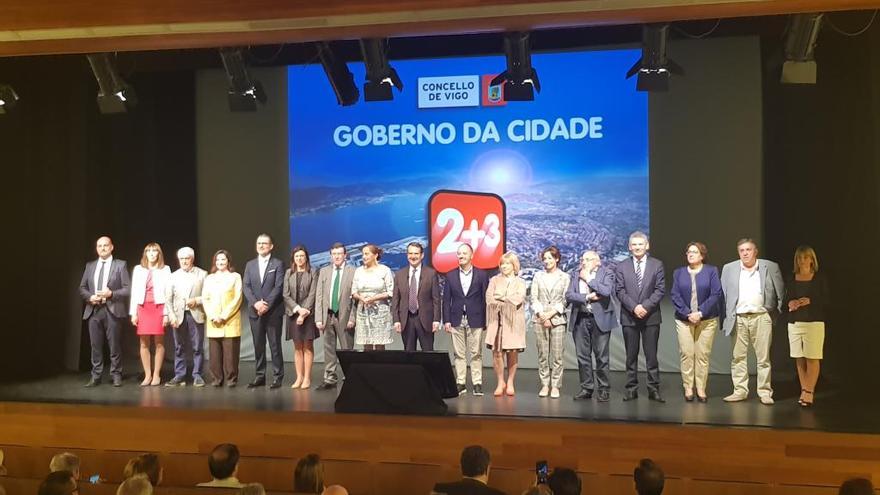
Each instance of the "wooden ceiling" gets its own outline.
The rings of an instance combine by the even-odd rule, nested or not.
[[[12,0],[0,3],[0,56],[216,47],[226,45],[253,45],[333,39],[352,39],[369,36],[405,36],[470,33],[491,31],[723,18],[818,11],[863,10],[880,7],[879,0],[319,0]]]

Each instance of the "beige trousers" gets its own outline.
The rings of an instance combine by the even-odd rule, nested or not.
[[[757,358],[757,391],[759,397],[772,397],[770,350],[772,335],[772,321],[768,313],[737,314],[732,338],[734,339],[731,369],[731,374],[734,387],[734,394],[745,396],[748,394],[748,373],[747,356],[749,346],[753,347]]]
[[[482,346],[484,345],[485,333],[485,328],[470,328],[465,317],[463,319],[459,327],[453,327],[452,338],[456,379],[457,384],[466,385],[467,369],[469,363],[471,371],[471,380],[473,385],[482,384]]]
[[[685,321],[675,320],[680,351],[682,380],[685,391],[693,393],[694,387],[701,396],[705,393],[709,367],[709,360],[715,335],[718,328],[718,318],[712,318],[707,320],[703,320],[697,325]]]

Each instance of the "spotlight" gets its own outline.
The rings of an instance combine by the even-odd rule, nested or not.
[[[17,94],[11,85],[6,85],[0,84],[0,114],[5,114],[15,107],[19,99]]]
[[[817,67],[814,57],[814,50],[821,27],[824,14],[820,13],[807,13],[790,15],[788,28],[784,42],[784,52],[785,60],[782,67],[781,82],[795,84],[816,84]]]
[[[226,74],[228,83],[227,97],[230,110],[235,112],[246,111],[256,111],[258,101],[262,104],[266,103],[267,97],[260,82],[251,78],[248,69],[242,48],[221,48],[219,51]]]
[[[534,90],[540,91],[540,84],[537,72],[531,65],[530,45],[528,32],[511,32],[504,35],[504,48],[507,64],[506,70],[497,76],[490,82],[490,86],[495,86],[504,83],[504,101],[534,101]]]
[[[362,53],[366,68],[366,81],[364,85],[364,101],[386,101],[393,100],[392,87],[396,87],[399,91],[403,91],[403,84],[394,68],[389,65],[385,51],[386,39],[361,39],[360,44]]]
[[[102,114],[124,113],[133,108],[137,103],[137,98],[133,89],[119,74],[114,61],[108,53],[98,53],[96,54],[88,54],[87,58],[99,87],[97,98],[99,110]]]
[[[339,104],[343,106],[349,106],[355,104],[359,98],[359,91],[354,81],[354,77],[344,61],[336,56],[328,42],[319,42],[317,46],[321,63],[326,74],[329,82],[333,89]]]
[[[650,24],[642,26],[642,56],[629,70],[626,75],[627,79],[637,74],[637,91],[667,91],[669,87],[669,80],[670,74],[683,75],[684,71],[682,67],[667,57],[667,47],[669,24]]]

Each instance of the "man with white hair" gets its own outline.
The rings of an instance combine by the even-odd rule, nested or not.
[[[194,264],[194,250],[189,247],[181,247],[177,253],[180,268],[172,274],[170,284],[168,285],[166,299],[169,310],[169,322],[172,326],[175,345],[175,353],[174,362],[175,376],[164,385],[170,387],[186,385],[187,360],[184,353],[187,341],[192,348],[192,369],[193,383],[194,387],[202,387],[206,384],[202,376],[204,348],[204,333],[205,315],[202,305],[202,289],[207,272]]]
[[[153,487],[149,480],[145,475],[139,474],[127,479],[120,484],[116,492],[116,495],[152,495],[153,491]]]
[[[54,455],[50,461],[49,468],[50,472],[67,471],[71,472],[75,480],[80,480],[80,460],[77,455],[69,452],[64,452],[59,454]]]

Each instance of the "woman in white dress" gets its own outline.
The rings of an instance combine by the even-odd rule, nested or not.
[[[394,285],[392,272],[387,266],[377,263],[381,257],[382,250],[377,245],[369,244],[362,248],[363,265],[357,268],[354,275],[352,286],[352,297],[356,302],[357,307],[356,311],[355,344],[364,346],[364,350],[384,350],[386,345],[392,343],[392,330],[393,324],[390,305]]]

